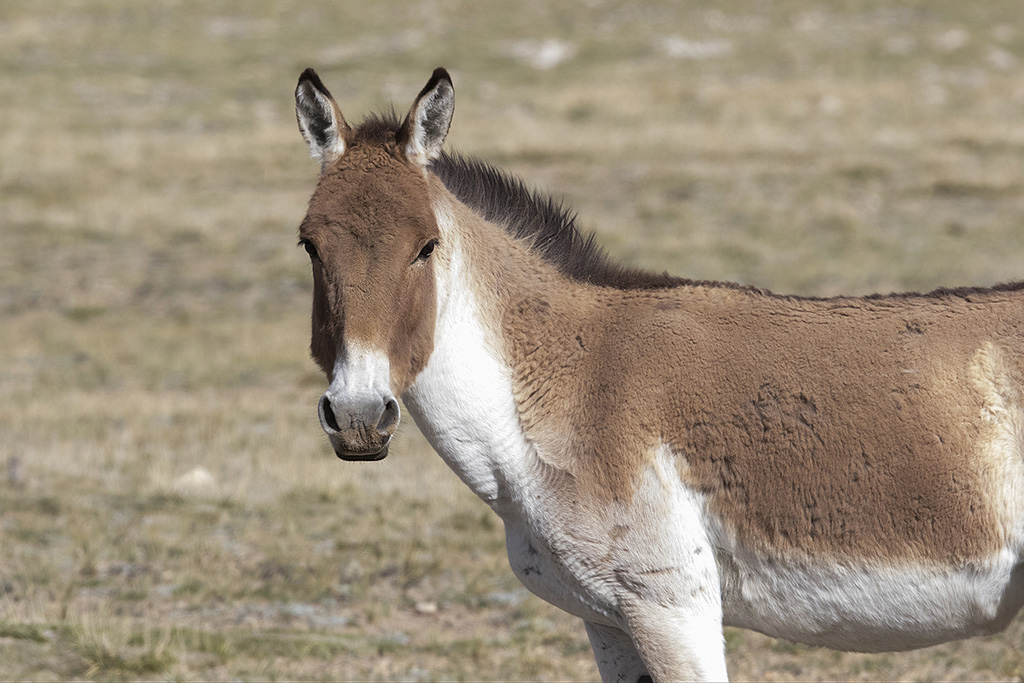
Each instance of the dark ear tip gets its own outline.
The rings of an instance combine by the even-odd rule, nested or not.
[[[424,89],[425,91],[429,91],[438,85],[441,81],[445,81],[453,89],[452,79],[448,71],[442,67],[436,67],[434,70],[428,84]]]
[[[443,67],[439,67],[434,70],[430,79],[421,91],[417,97],[417,101],[436,89],[442,82],[446,83],[449,93],[454,94],[454,88],[449,73]]]
[[[330,97],[330,93],[324,85],[316,71],[312,68],[306,68],[299,77],[297,89],[308,83],[311,85],[317,90]]]

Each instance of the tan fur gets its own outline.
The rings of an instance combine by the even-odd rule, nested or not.
[[[330,377],[343,340],[386,350],[390,360],[392,390],[397,395],[409,387],[433,350],[433,320],[436,305],[432,262],[415,263],[417,254],[427,241],[438,238],[436,222],[428,204],[422,173],[406,165],[397,147],[356,141],[342,158],[324,170],[300,228],[300,239],[314,243],[322,263],[313,262],[314,290],[311,353],[319,365]]]
[[[984,399],[981,417],[987,428],[979,445],[979,459],[994,481],[1003,482],[1002,487],[991,492],[993,502],[1001,511],[997,518],[1001,521],[1024,518],[1024,458],[1018,457],[1024,450],[1024,386],[1020,381],[1024,375],[1020,355],[1014,363],[1001,346],[989,342],[982,345],[976,353],[972,365],[973,377]],[[1000,535],[1009,539],[1014,529],[1005,525],[1000,528]]]
[[[499,309],[500,342],[514,372],[522,426],[549,465],[572,476],[581,504],[599,506],[611,499],[629,501],[637,478],[660,442],[672,446],[687,482],[708,496],[713,509],[746,544],[767,549],[849,557],[962,563],[986,557],[1006,544],[1009,502],[997,486],[1008,467],[1019,477],[1024,459],[1021,441],[1019,388],[1022,380],[1024,293],[996,291],[819,300],[782,297],[728,287],[690,286],[650,291],[625,291],[593,287],[567,280],[500,231],[477,220],[472,246],[479,295]],[[1012,448],[989,448],[995,438]],[[462,226],[475,219],[460,215]]]
[[[479,297],[493,313],[494,341],[514,372],[517,405],[524,430],[551,469],[569,476],[582,505],[600,506],[610,500],[629,501],[638,475],[660,443],[678,453],[680,472],[745,544],[758,547],[853,557],[963,562],[985,557],[1007,543],[1006,514],[1022,505],[996,484],[1005,473],[1021,476],[1021,403],[1024,297],[1019,291],[977,290],[920,295],[817,300],[781,297],[746,289],[698,284],[653,290],[624,290],[591,286],[567,278],[521,243],[457,203],[440,182],[405,160],[392,138],[360,140],[356,132],[344,156],[323,173],[299,235],[315,243],[330,268],[314,268],[313,355],[328,374],[343,336],[389,351],[395,393],[407,389],[431,353],[435,302],[431,262],[408,267],[425,241],[438,237],[432,206],[445,203],[465,229]]]
[[[659,443],[668,443],[678,454],[687,482],[708,496],[713,508],[745,543],[766,548],[853,557],[962,562],[984,557],[1005,545],[1007,510],[1020,504],[995,490],[997,477],[1007,469],[1005,450],[987,447],[996,438],[1013,445],[1018,463],[1024,458],[1019,437],[1021,366],[1024,338],[1017,325],[1024,319],[1024,296],[1014,292],[976,292],[970,300],[955,294],[819,300],[780,297],[743,289],[701,286],[629,292],[571,282],[511,237],[462,208],[459,223],[468,224],[479,295],[501,313],[494,322],[496,338],[514,371],[521,421],[545,463],[570,476],[585,506],[629,499],[637,476]],[[323,367],[333,361],[339,324],[350,337],[391,344],[396,392],[409,385],[432,347],[432,278],[404,284],[409,296],[378,300],[388,289],[345,284],[361,277],[375,280],[408,265],[422,242],[435,232],[423,178],[384,152],[353,150],[321,179],[301,234],[324,245],[326,259],[344,252],[346,280],[318,281],[312,350]],[[457,202],[434,180],[434,201]],[[348,286],[344,307],[336,293]],[[331,221],[344,211],[344,227]]]
[[[314,71],[303,73],[297,89],[297,116],[313,153],[343,149],[341,156],[326,163],[299,234],[314,258],[313,355],[329,377],[340,367],[318,410],[339,456],[384,456],[398,417],[394,397],[379,387],[389,372],[393,395],[403,393],[428,436],[457,473],[504,518],[512,568],[533,592],[585,619],[603,677],[725,678],[724,654],[714,629],[724,621],[807,642],[867,650],[911,648],[1004,627],[1024,603],[1021,556],[1024,510],[1024,285],[857,298],[804,299],[715,283],[698,283],[617,268],[577,236],[572,220],[524,194],[522,187],[440,152],[455,102],[449,75],[438,69],[402,124],[379,117],[350,130]],[[396,419],[366,419],[355,412],[368,386],[371,407]],[[346,364],[346,353],[360,347],[359,363]]]

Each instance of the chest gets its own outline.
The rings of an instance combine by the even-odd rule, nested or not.
[[[506,545],[510,566],[517,577],[526,588],[542,599],[571,614],[587,621],[613,625],[621,623],[621,616],[616,609],[615,587],[602,578],[602,572],[593,567],[587,557],[579,553],[563,548],[558,551],[553,550],[548,539],[519,523],[505,521]]]

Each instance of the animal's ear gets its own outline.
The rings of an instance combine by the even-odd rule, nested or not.
[[[295,92],[297,121],[303,137],[309,146],[312,157],[320,160],[323,168],[341,156],[346,149],[346,139],[351,130],[345,121],[335,101],[314,70],[310,68],[305,70],[300,76]]]
[[[426,166],[439,155],[450,126],[454,110],[454,88],[448,72],[442,68],[436,68],[431,78],[418,96],[397,135],[397,140],[408,159],[422,167]]]

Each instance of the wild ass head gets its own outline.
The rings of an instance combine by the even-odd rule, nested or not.
[[[454,110],[454,90],[448,73],[437,68],[397,131],[374,118],[353,129],[346,122],[333,98],[312,68],[300,76],[295,95],[298,124],[313,156],[321,161],[321,176],[299,231],[300,242],[311,258],[314,283],[311,350],[314,359],[326,374],[330,385],[318,404],[319,419],[338,457],[348,460],[375,460],[384,458],[401,417],[397,397],[411,385],[433,351],[436,298],[433,252],[441,246],[438,227],[428,199],[427,165],[440,154]]]

